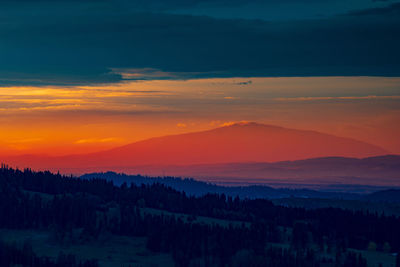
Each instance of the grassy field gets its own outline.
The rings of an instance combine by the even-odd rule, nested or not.
[[[61,251],[65,254],[72,254],[76,255],[78,259],[98,259],[100,266],[108,267],[135,266],[161,266],[165,267],[174,266],[172,257],[168,254],[156,254],[151,252],[146,249],[146,238],[133,238],[124,236],[106,235],[100,236],[98,240],[94,241],[86,242],[82,244],[60,244],[53,241],[50,233],[46,231],[28,230],[10,230],[0,229],[0,239],[6,242],[16,244],[22,246],[25,241],[29,241],[32,245],[34,252],[41,256],[46,256],[56,258]]]
[[[309,209],[330,208],[339,208],[351,210],[355,211],[357,210],[361,210],[380,214],[400,216],[400,205],[396,203],[390,203],[372,202],[353,200],[327,199],[298,198],[284,198],[282,199],[273,199],[272,202],[277,205],[285,206],[290,207],[297,207]]]
[[[358,253],[361,253],[364,258],[366,258],[369,267],[379,267],[381,263],[381,267],[395,267],[396,256],[393,255],[389,253],[380,252],[376,251],[363,251],[351,249],[348,250],[353,251],[354,251]]]
[[[146,249],[146,238],[138,237],[118,236],[107,233],[103,233],[95,240],[83,241],[78,238],[71,238],[61,243],[56,241],[52,231],[0,229],[0,240],[22,246],[26,240],[31,244],[35,253],[39,256],[44,256],[55,258],[61,253],[75,255],[79,260],[90,259],[97,259],[100,266],[120,267],[121,266],[144,266],[161,266],[165,267],[174,266],[173,258],[170,254],[153,253]],[[224,220],[210,217],[198,216],[194,216],[182,213],[175,213],[163,210],[145,207],[141,209],[142,214],[149,214],[169,216],[174,216],[181,219],[186,222],[203,224],[216,225],[227,227],[231,226],[251,225],[247,222]],[[395,256],[389,253],[373,251],[366,251],[352,250],[358,253],[361,253],[367,260],[369,267],[395,267]],[[288,228],[279,227],[282,233],[283,243],[268,243],[267,246],[289,248],[292,229]],[[325,257],[334,259],[336,253],[332,252],[323,252]],[[114,208],[110,208],[110,212],[118,212]],[[76,229],[77,235],[78,237],[80,229]],[[304,205],[304,203],[297,203],[299,206]],[[322,205],[327,204],[330,202],[320,204]]]
[[[210,217],[198,216],[192,216],[187,214],[181,213],[177,213],[169,212],[164,210],[151,208],[142,208],[141,210],[143,214],[147,213],[157,215],[174,216],[181,219],[185,222],[188,222],[201,224],[218,225],[224,227],[229,227],[229,225],[236,226],[240,226],[243,224],[247,226],[251,224],[247,222],[219,219]]]
[[[94,241],[89,241],[82,243],[65,242],[61,243],[55,241],[50,231],[26,230],[20,230],[0,229],[0,240],[20,246],[26,241],[30,242],[35,253],[39,256],[44,256],[56,258],[60,252],[76,255],[78,259],[97,259],[100,266],[108,266],[112,267],[129,266],[148,266],[152,267],[159,266],[165,267],[174,266],[173,258],[168,254],[156,254],[151,252],[146,249],[146,238],[141,238],[122,236],[107,234],[100,235],[98,239]],[[395,267],[395,256],[389,253],[373,251],[365,251],[349,249],[349,250],[362,254],[367,260],[369,267],[379,267],[381,263],[383,267]],[[197,218],[200,222],[207,223],[222,223],[229,226],[229,221],[209,220],[210,218]],[[268,243],[267,246],[286,248],[290,248],[290,242],[283,243]],[[334,252],[330,253],[324,253],[325,257],[334,259]],[[145,212],[159,212],[159,210],[148,210]]]

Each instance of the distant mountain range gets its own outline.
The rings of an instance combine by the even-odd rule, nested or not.
[[[90,179],[99,178],[111,181],[116,185],[120,186],[125,183],[128,187],[131,183],[138,185],[145,184],[163,184],[176,190],[184,192],[189,195],[200,196],[210,193],[224,194],[227,196],[253,199],[257,198],[278,199],[290,198],[315,199],[357,200],[362,201],[385,202],[400,203],[400,189],[386,189],[382,187],[364,187],[360,185],[350,185],[346,187],[346,192],[335,191],[334,189],[329,190],[329,186],[321,190],[278,188],[274,188],[267,186],[220,186],[213,184],[186,178],[184,179],[177,177],[149,177],[138,175],[132,175],[120,174],[113,172],[107,172],[103,173],[94,173],[82,175],[80,178],[85,179]]]
[[[154,184],[159,183],[170,187],[176,190],[184,192],[189,195],[200,196],[210,193],[224,194],[228,196],[253,199],[256,198],[265,198],[272,199],[293,197],[310,198],[330,198],[334,199],[338,198],[349,199],[359,199],[358,195],[350,193],[320,192],[315,190],[301,189],[294,189],[282,188],[278,189],[267,186],[233,186],[235,187],[220,186],[213,184],[186,178],[184,179],[176,177],[147,177],[139,175],[134,175],[118,174],[114,172],[106,172],[104,173],[94,173],[82,175],[80,178],[85,179],[101,178],[110,181],[119,186],[125,183],[129,186],[132,183],[137,185],[146,184]]]
[[[347,138],[338,137],[313,131],[296,130],[273,126],[254,123],[239,123],[206,131],[153,138],[105,151],[83,155],[73,155],[57,157],[30,155],[0,158],[0,161],[12,166],[29,167],[34,169],[58,171],[65,173],[81,174],[90,172],[109,171],[123,172],[131,174],[163,175],[192,177],[217,183],[230,184],[234,185],[279,183],[288,184],[354,184],[377,185],[400,185],[400,156],[380,156],[389,153],[383,149],[367,143]]]
[[[295,184],[325,185],[332,184],[344,185],[353,184],[392,186],[400,186],[400,156],[394,155],[387,155],[360,159],[356,158],[331,157],[269,163],[239,163],[217,164],[210,164],[183,166],[165,166],[162,170],[164,174],[179,176],[189,176],[219,184],[232,185],[267,184],[275,184],[279,183],[287,186]],[[140,173],[144,173],[152,175],[161,175],[160,169],[154,169],[143,167],[137,169]]]

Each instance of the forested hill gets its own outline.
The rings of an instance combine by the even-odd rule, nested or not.
[[[44,172],[23,171],[11,169],[3,166],[0,170],[0,228],[9,230],[34,229],[53,233],[54,238],[50,246],[56,246],[57,242],[63,242],[67,239],[81,244],[92,245],[101,241],[104,246],[104,236],[123,236],[127,238],[146,240],[146,249],[150,258],[161,253],[171,255],[175,266],[313,266],[367,266],[367,261],[363,256],[366,249],[372,249],[378,253],[394,253],[400,251],[400,218],[362,212],[356,212],[330,208],[313,210],[277,206],[265,199],[244,199],[234,198],[221,194],[209,194],[199,197],[190,196],[161,184],[144,185],[126,184],[119,186],[103,179],[82,179]],[[25,266],[109,266],[95,259],[82,259],[78,257],[72,262],[72,257],[44,257],[28,244],[22,248],[4,241],[0,243],[0,266],[8,266],[18,264]]]
[[[221,186],[189,178],[171,177],[151,177],[139,175],[132,175],[120,174],[113,172],[106,172],[104,173],[92,173],[81,176],[82,179],[89,179],[98,178],[110,181],[117,185],[128,184],[133,183],[137,185],[145,184],[148,185],[158,183],[193,196],[202,196],[209,193],[222,194],[233,197],[237,196],[242,199],[247,198],[253,199],[260,198],[272,199],[294,197],[307,198],[342,199],[358,199],[362,197],[358,194],[335,192],[322,192],[306,189],[293,189],[283,188],[277,189],[267,186],[262,185],[244,186],[234,186],[230,187],[226,186]]]
[[[79,176],[83,179],[89,179],[98,178],[110,181],[119,186],[125,183],[129,185],[132,183],[139,185],[144,184],[149,185],[158,183],[193,196],[202,196],[209,193],[224,194],[227,196],[252,199],[261,198],[271,199],[290,198],[305,198],[328,199],[355,200],[365,201],[392,202],[400,203],[400,190],[389,190],[385,187],[356,185],[348,185],[354,193],[342,192],[345,185],[331,186],[328,185],[320,190],[314,190],[302,188],[298,189],[280,188],[275,188],[263,185],[241,186],[223,186],[205,182],[189,178],[171,177],[173,176],[161,177],[153,177],[138,175],[127,175],[122,173],[108,172],[92,173]]]

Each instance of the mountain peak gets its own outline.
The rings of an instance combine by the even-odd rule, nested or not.
[[[156,164],[171,165],[203,164],[237,162],[271,162],[333,156],[362,158],[387,154],[385,150],[370,144],[355,140],[312,131],[298,130],[246,121],[240,121],[226,124],[219,128],[205,131],[160,137],[141,141],[101,153],[102,158],[112,161],[116,161],[120,164],[129,165],[152,165]]]
[[[83,167],[136,166],[209,164],[243,162],[272,162],[296,160],[324,157],[349,157],[362,158],[387,154],[385,150],[373,145],[352,139],[339,137],[314,131],[299,130],[269,125],[260,124],[255,122],[240,121],[228,124],[222,127],[205,131],[153,138],[129,144],[109,150],[76,157],[54,158],[54,165],[61,166],[68,165],[78,167]]]

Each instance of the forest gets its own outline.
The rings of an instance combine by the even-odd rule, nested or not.
[[[52,244],[63,243],[94,244],[107,235],[145,240],[144,247],[153,255],[170,255],[174,266],[298,266],[302,267],[333,266],[373,266],[364,252],[371,251],[393,255],[393,263],[381,262],[380,266],[400,266],[400,218],[393,215],[389,216],[375,212],[346,210],[338,208],[309,209],[279,206],[266,199],[247,199],[212,193],[201,196],[192,196],[161,184],[127,184],[115,185],[112,181],[94,177],[87,179],[44,172],[37,172],[29,169],[19,170],[2,165],[0,169],[0,230],[0,266],[108,266],[96,258],[86,258],[81,255],[67,254],[61,251],[57,255],[47,256],[37,253],[34,245],[27,240],[19,242],[10,242],[1,235],[10,231],[35,230],[49,232],[52,237]],[[144,266],[145,264],[133,262],[121,264],[120,266]],[[159,266],[154,262],[149,266]]]

